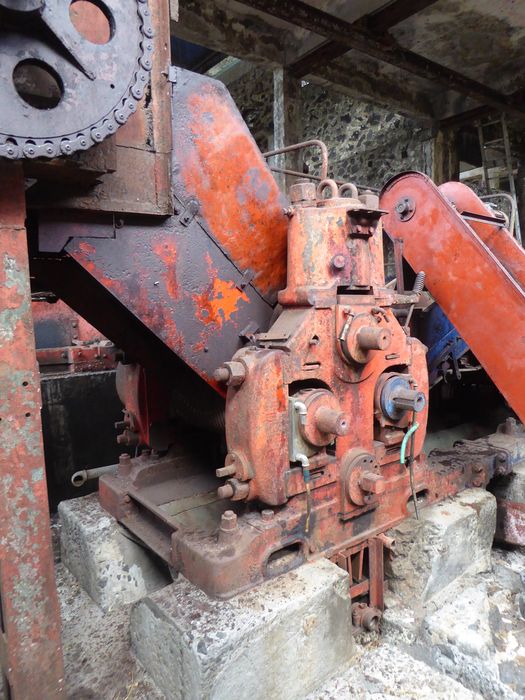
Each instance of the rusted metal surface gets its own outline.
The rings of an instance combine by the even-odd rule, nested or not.
[[[284,250],[287,220],[283,212],[285,201],[280,194],[272,176],[224,86],[204,77],[179,71],[174,90],[174,188],[176,213],[161,223],[129,217],[123,219],[56,216],[47,212],[40,223],[39,246],[42,252],[60,254],[65,253],[88,273],[88,285],[103,289],[130,313],[188,366],[219,391],[212,375],[217,365],[231,357],[250,334],[267,328],[278,289],[283,285],[286,258]],[[58,265],[48,279],[73,308],[84,310],[86,289],[72,286],[65,291],[61,285],[60,273],[71,275],[66,265]],[[132,336],[116,337],[114,329],[108,336],[123,350],[135,354],[135,343]],[[91,309],[86,312],[94,324],[102,310]]]
[[[215,371],[214,380],[226,386],[226,459],[212,476],[209,461],[171,452],[160,458],[149,453],[136,459],[123,458],[116,474],[99,479],[102,505],[179,572],[213,596],[226,598],[315,556],[325,556],[354,569],[351,591],[354,597],[369,596],[369,606],[356,608],[356,618],[364,624],[376,624],[383,605],[383,550],[393,545],[381,534],[414,512],[413,492],[422,508],[471,485],[483,486],[497,474],[509,473],[525,447],[523,436],[501,436],[492,441],[458,446],[455,450],[426,458],[422,451],[427,415],[428,381],[424,346],[401,327],[394,312],[418,301],[418,291],[399,294],[384,285],[381,216],[377,199],[368,193],[358,197],[354,186],[339,187],[327,180],[317,188],[311,183],[300,183],[292,188],[289,215],[287,286],[278,295],[283,309],[268,331],[256,333],[251,342]],[[402,442],[416,419],[419,424],[409,456],[414,475],[414,492],[410,486],[409,469],[400,461]]]
[[[2,621],[0,642],[3,674],[11,697],[17,700],[36,698],[54,700],[64,696],[58,600],[55,587],[40,416],[40,392],[31,313],[27,244],[25,227],[24,179],[20,168],[3,164],[0,179],[0,235],[2,242],[0,274],[0,433],[2,438],[0,512],[1,547],[0,582]]]
[[[277,292],[284,284],[286,273],[286,242],[287,220],[283,210],[287,204],[226,88],[219,82],[177,68],[174,90],[174,168],[179,176],[174,181],[174,194],[185,209],[192,200],[196,202],[202,227],[219,245],[238,270],[253,280],[253,286],[263,297],[273,303]]]
[[[138,101],[135,113],[130,118],[109,140],[111,144],[109,163],[102,163],[101,176],[88,188],[79,186],[73,161],[53,161],[43,164],[31,162],[29,172],[38,174],[39,181],[28,194],[28,202],[31,206],[46,209],[64,209],[146,214],[157,216],[167,216],[172,212],[171,181],[171,83],[169,79],[170,45],[169,0],[156,0],[149,3],[148,8],[153,34],[146,42],[151,48],[150,61],[152,65],[149,84],[140,80],[142,98]],[[100,145],[84,153],[82,168],[93,169],[93,162],[98,165]],[[60,180],[60,187],[55,186]]]
[[[116,368],[118,350],[102,334],[60,300],[50,304],[43,300],[33,300],[32,312],[38,363],[41,373],[60,372],[80,372],[108,370]],[[45,299],[47,295],[35,294],[38,299]]]
[[[453,207],[443,193],[425,176],[419,173],[407,173],[396,177],[385,186],[381,198],[381,206],[390,212],[384,219],[384,226],[392,238],[403,241],[403,254],[414,270],[425,270],[427,288],[469,346],[479,361],[521,420],[525,420],[525,340],[519,330],[525,322],[525,292],[504,265],[522,280],[525,267],[525,252],[511,239],[499,238],[489,231],[491,248],[484,242],[487,234],[486,224],[474,222],[467,223]],[[412,215],[408,219],[403,208],[407,199],[413,200],[414,208]],[[495,250],[502,258],[501,262],[495,254]]]
[[[77,314],[63,302],[55,298],[50,302],[46,301],[49,295],[35,292],[31,306],[37,351],[41,348],[52,348],[79,344],[100,343],[105,340],[104,336],[83,318]]]
[[[492,223],[467,219],[468,224],[499,261],[516,282],[525,290],[525,261],[523,253],[523,248],[505,227]],[[467,186],[459,182],[448,182],[439,187],[440,192],[452,203],[457,211],[464,217],[472,214],[484,217],[494,218],[494,211],[488,206]]]

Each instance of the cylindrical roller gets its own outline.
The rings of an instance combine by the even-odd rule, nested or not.
[[[401,410],[419,412],[425,407],[426,400],[423,392],[407,389],[398,389],[396,394],[391,398],[396,407]]]
[[[334,434],[338,436],[344,436],[348,434],[350,426],[346,415],[342,412],[330,408],[326,406],[322,406],[315,412],[315,420],[318,430],[326,434]]]
[[[361,349],[366,350],[384,350],[389,347],[391,340],[391,331],[387,328],[368,326],[364,326],[357,331],[357,341]]]

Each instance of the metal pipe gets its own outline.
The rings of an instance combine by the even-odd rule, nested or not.
[[[262,154],[264,158],[269,158],[277,155],[312,147],[318,147],[321,151],[322,160],[321,165],[321,180],[327,179],[328,169],[328,150],[324,142],[314,139],[270,151]]]
[[[107,466],[91,469],[77,471],[72,475],[71,480],[72,485],[76,487],[81,487],[89,480],[97,478],[106,474],[116,473],[119,465],[109,465]]]
[[[288,169],[271,166],[269,166],[270,171],[277,173],[294,176],[304,179],[307,179],[319,182],[323,179],[320,176]],[[369,191],[378,194],[380,190],[378,188],[367,185],[357,184],[358,190],[365,191]],[[348,181],[340,179],[332,178],[337,185],[344,185]]]

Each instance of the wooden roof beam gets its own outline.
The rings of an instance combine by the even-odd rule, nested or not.
[[[504,95],[493,89],[400,46],[391,37],[378,39],[369,29],[362,28],[318,9],[299,0],[242,0],[242,2],[289,23],[317,33],[332,41],[345,45],[349,50],[354,49],[419,77],[441,85],[446,89],[452,90],[468,96],[479,102],[508,113],[522,116],[525,112],[525,105],[516,102],[513,97]]]
[[[438,0],[394,0],[394,1],[374,12],[361,18],[352,24],[359,26],[365,26],[374,33],[382,34],[411,16],[434,4]],[[296,60],[288,66],[292,73],[298,77],[302,77],[307,74],[312,72],[344,54],[349,50],[347,45],[331,41],[326,41]]]

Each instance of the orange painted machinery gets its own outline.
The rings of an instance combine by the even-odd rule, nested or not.
[[[410,331],[410,320],[425,283],[458,328],[470,328],[469,301],[459,283],[451,287],[447,264],[437,253],[438,243],[453,230],[465,238],[476,234],[446,198],[417,174],[389,183],[382,197],[325,179],[318,184],[300,180],[290,188],[289,201],[282,195],[224,86],[184,71],[173,72],[172,174],[173,212],[163,218],[45,213],[38,220],[39,251],[32,262],[38,278],[110,338],[125,355],[118,371],[118,388],[125,407],[119,440],[128,450],[100,481],[100,502],[131,532],[179,572],[213,596],[229,597],[314,557],[327,556],[350,573],[352,596],[369,598],[356,606],[356,621],[372,627],[383,608],[383,552],[394,545],[385,532],[420,508],[472,485],[485,486],[496,474],[509,474],[525,448],[521,428],[508,424],[500,434],[444,453],[423,454],[429,394],[425,347]],[[418,275],[411,291],[384,284],[383,222],[392,238],[403,238],[405,255]],[[478,352],[474,330],[464,335],[510,401],[501,369],[495,366],[484,335]],[[482,253],[488,267],[507,283],[509,304],[518,300],[510,275]],[[463,275],[470,285],[478,272],[470,270]]]

